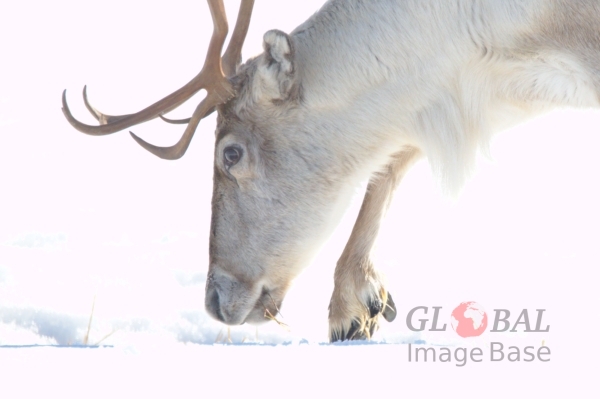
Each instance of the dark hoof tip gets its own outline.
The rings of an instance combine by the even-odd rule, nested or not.
[[[383,307],[383,303],[379,297],[375,297],[377,298],[372,298],[368,306],[370,319],[371,318],[373,318],[377,316],[382,311]]]
[[[382,314],[386,321],[391,322],[396,318],[397,312],[396,307],[391,295],[388,292],[385,306],[383,305],[383,301],[377,297],[372,299],[368,305],[369,318],[363,323],[362,323],[357,320],[353,320],[348,330],[344,330],[332,332],[330,336],[330,342],[334,342],[350,340],[369,340],[377,330],[379,326],[377,315]]]
[[[375,332],[377,331],[378,327],[378,323],[374,322],[371,322],[370,324],[369,333],[369,337],[372,337]]]
[[[351,324],[349,329],[346,331],[343,330],[338,332],[333,332],[330,338],[330,342],[339,342],[353,340],[362,340],[370,338],[365,335],[365,331],[361,328],[361,324],[358,321],[354,320]],[[373,331],[373,326],[371,326],[370,330]]]
[[[387,302],[385,307],[382,313],[384,318],[389,322],[391,322],[396,318],[397,312],[395,304],[390,293],[388,293],[387,298]]]
[[[360,336],[362,335],[360,331],[360,325],[355,319],[351,324],[350,328],[345,337],[346,340],[354,340],[361,339]]]

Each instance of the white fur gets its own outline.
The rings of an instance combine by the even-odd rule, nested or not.
[[[307,108],[318,112],[323,110],[328,123],[339,125],[345,137],[336,141],[341,151],[359,151],[358,147],[349,148],[352,142],[359,143],[368,138],[370,146],[387,146],[391,152],[408,143],[422,149],[429,159],[435,173],[448,191],[454,192],[460,188],[472,167],[477,148],[487,149],[491,134],[553,106],[598,106],[598,97],[591,83],[596,80],[571,50],[539,46],[530,51],[527,36],[540,36],[535,27],[551,16],[551,1],[477,1],[473,0],[424,2],[417,0],[399,1],[346,2],[330,1],[318,13],[293,33]]]

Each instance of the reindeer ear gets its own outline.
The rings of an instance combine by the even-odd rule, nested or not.
[[[296,91],[296,78],[294,58],[294,50],[291,38],[284,32],[277,30],[270,30],[264,34],[263,43],[264,52],[258,68],[260,91],[272,101],[283,100],[287,100],[291,98]]]

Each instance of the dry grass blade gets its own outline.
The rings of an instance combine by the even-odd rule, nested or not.
[[[95,307],[96,295],[94,295],[93,301],[92,308],[88,324],[86,334],[83,340],[83,345],[88,345],[91,326],[93,318],[94,311]]]
[[[264,317],[270,320],[274,321],[285,330],[288,332],[291,332],[291,330],[289,326],[276,318],[266,307],[265,310]]]
[[[231,334],[230,327],[228,327],[227,330],[227,339],[225,340],[224,338],[223,329],[220,330],[216,338],[214,343],[222,343],[220,342],[229,343],[233,343],[231,339]]]

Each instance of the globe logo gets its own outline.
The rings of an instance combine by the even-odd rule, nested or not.
[[[475,302],[471,301],[469,302],[463,302],[452,311],[451,318],[451,325],[458,335],[462,337],[473,337],[480,336],[487,328],[488,317],[482,306]]]

